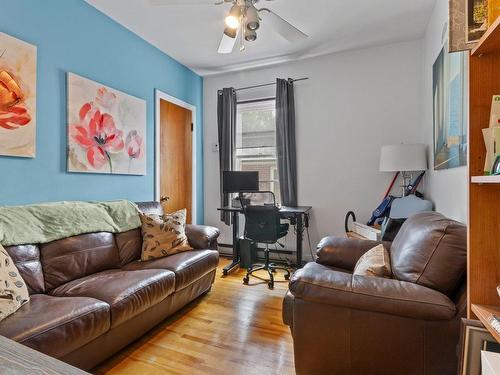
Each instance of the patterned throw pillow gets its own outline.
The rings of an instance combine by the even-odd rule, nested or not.
[[[16,311],[23,305],[29,301],[29,294],[27,288],[14,263],[5,249],[0,244],[0,321],[1,321]]]
[[[171,214],[161,215],[152,215],[140,214],[142,225],[142,232],[143,242],[141,260],[149,260],[163,257],[194,249],[189,244],[185,233],[186,213],[186,208]]]
[[[391,278],[392,274],[390,263],[390,259],[389,254],[382,244],[380,244],[366,252],[358,261],[355,266],[353,273],[355,275],[370,276],[386,278]]]

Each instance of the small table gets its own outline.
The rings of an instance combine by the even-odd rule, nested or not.
[[[282,206],[280,209],[280,214],[281,218],[295,221],[296,229],[296,268],[302,268],[302,254],[304,219],[308,215],[312,208],[311,206],[300,206],[296,207]],[[243,208],[239,207],[226,206],[218,209],[219,211],[226,212],[230,212],[232,216],[232,229],[233,251],[233,262],[223,269],[223,274],[227,275],[239,265],[240,261],[239,236],[240,238],[239,229],[239,215],[244,213]]]
[[[4,337],[0,335],[0,373],[3,375],[24,375],[28,374],[55,375],[90,375],[90,374],[72,366],[32,349]]]

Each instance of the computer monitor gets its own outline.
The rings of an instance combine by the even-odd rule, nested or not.
[[[259,191],[259,175],[257,171],[223,171],[223,193],[234,193],[255,191]]]

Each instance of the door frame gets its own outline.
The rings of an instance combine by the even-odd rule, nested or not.
[[[197,224],[197,153],[197,115],[196,106],[192,105],[166,93],[158,89],[155,89],[155,155],[154,159],[155,167],[155,185],[154,200],[158,202],[160,201],[160,176],[161,172],[160,167],[160,135],[161,99],[191,111],[193,127],[192,136],[192,199],[191,216],[193,224]]]

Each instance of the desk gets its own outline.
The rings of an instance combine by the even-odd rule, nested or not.
[[[294,220],[296,224],[296,264],[297,268],[302,267],[302,252],[303,238],[304,218],[313,207],[307,206],[302,206],[294,207],[282,206],[280,209],[280,215],[283,219]],[[242,207],[225,206],[227,207],[218,208],[219,211],[230,212],[232,217],[232,231],[233,253],[233,259],[232,263],[223,269],[223,274],[226,275],[239,265],[240,260],[239,237],[240,239],[239,228],[239,215],[244,213]]]

